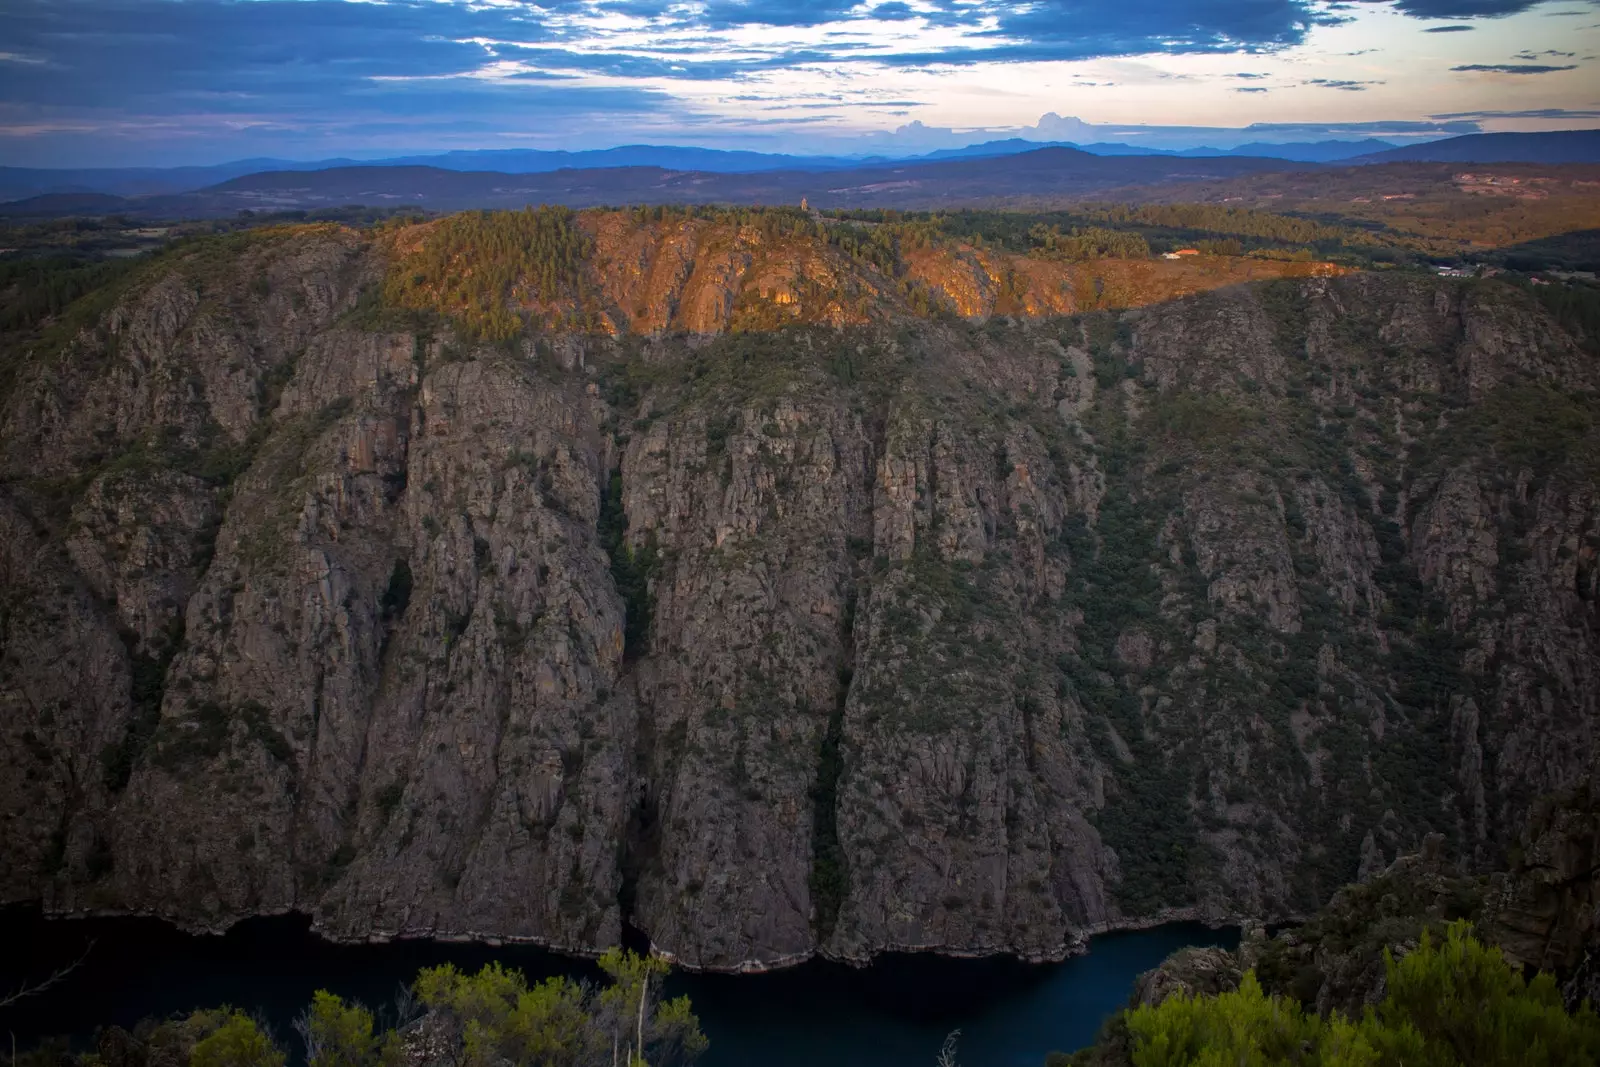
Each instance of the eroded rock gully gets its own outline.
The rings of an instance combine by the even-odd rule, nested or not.
[[[25,361],[0,418],[0,900],[43,899],[52,911],[130,910],[213,929],[254,913],[301,909],[330,937],[461,936],[529,939],[580,953],[617,941],[625,918],[688,966],[736,969],[905,948],[1059,958],[1091,932],[1179,917],[1272,919],[1312,911],[1339,885],[1440,833],[1460,870],[1495,864],[1539,795],[1581,780],[1597,756],[1597,356],[1516,289],[1397,276],[1305,279],[1234,288],[1123,313],[968,324],[916,321],[739,335],[547,336],[480,350],[438,334],[357,330],[346,315],[381,268],[357,239],[331,234],[249,248],[202,276],[176,271],[129,291],[75,341]],[[695,279],[700,264],[648,267]],[[629,313],[665,325],[669,308]]]

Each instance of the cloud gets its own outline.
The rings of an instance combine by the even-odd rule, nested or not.
[[[1474,72],[1497,73],[1520,75],[1532,75],[1566,71],[1576,69],[1576,65],[1508,64],[1468,64],[1451,67],[1452,72]]]
[[[266,97],[300,94],[325,102],[333,92],[365,88],[372,79],[528,80],[563,72],[607,78],[709,81],[849,60],[902,68],[1022,61],[1079,60],[1140,55],[1268,53],[1304,43],[1313,27],[1346,19],[1353,5],[1301,0],[1000,0],[982,5],[966,0],[807,0],[708,0],[700,4],[652,0],[390,0],[8,0],[3,18],[9,56],[49,56],[59,76],[0,77],[1,99],[44,105],[126,103],[144,96],[221,88]],[[1524,9],[1523,0],[1399,0],[1399,10],[1422,17],[1473,17]]]
[[[919,120],[906,123],[894,131],[870,134],[855,141],[854,150],[870,149],[881,152],[919,152],[1011,137],[1038,141],[1079,143],[1116,142],[1162,149],[1184,149],[1203,145],[1223,149],[1250,143],[1277,143],[1357,139],[1377,137],[1408,143],[1458,134],[1482,132],[1479,122],[1467,120],[1441,121],[1394,120],[1345,123],[1256,123],[1239,127],[1203,126],[1162,126],[1138,124],[1097,124],[1048,112],[1033,126],[959,130],[928,125]],[[1242,86],[1237,91],[1250,91],[1265,87]]]
[[[1433,34],[1445,33],[1468,32],[1475,30],[1474,26],[1459,24],[1451,24],[1449,25],[1437,26],[1425,28],[1422,32]]]
[[[993,34],[1028,42],[1013,49],[1073,58],[1161,53],[1223,53],[1249,50],[1265,51],[1302,43],[1313,26],[1326,19],[1310,3],[1299,0],[1126,0],[1117,4],[1100,0],[1041,0],[1035,3],[1001,5]]]
[[[1394,7],[1410,17],[1430,19],[1461,18],[1497,18],[1521,13],[1539,5],[1544,0],[1398,0]]]
[[[0,126],[9,162],[61,159],[106,164],[130,157],[164,161],[226,158],[226,154],[311,156],[346,155],[370,146],[474,147],[545,125],[632,121],[645,125],[684,113],[682,105],[649,83],[573,84],[560,69],[521,71],[515,79],[484,78],[485,64],[495,60],[478,39],[561,37],[561,0],[535,18],[525,9],[467,10],[440,3],[355,4],[331,0],[263,0],[230,4],[214,0],[6,0],[0,26],[8,51],[46,60],[41,64],[0,63]]]
[[[872,17],[879,20],[894,21],[910,19],[916,17],[916,13],[908,4],[894,0],[894,2],[880,4],[871,10]]]
[[[1305,44],[1317,30],[1386,7],[1412,17],[1456,20],[1426,32],[1466,30],[1468,20],[1514,14],[1534,6],[1532,0],[991,0],[419,0],[0,0],[0,134],[6,142],[73,143],[89,159],[108,145],[249,144],[248,154],[372,154],[403,139],[465,148],[499,139],[672,138],[685,126],[737,135],[744,118],[737,96],[800,107],[820,84],[845,86],[849,108],[926,108],[955,93],[948,69],[1026,62],[1086,61],[1056,80],[1063,93],[1119,82],[1153,86],[1201,76],[1167,56],[1235,56],[1223,67],[1244,83],[1266,79],[1267,56]],[[1355,93],[1384,84],[1382,71],[1342,60],[1313,86]],[[993,70],[959,85],[959,95],[1002,94]],[[1042,82],[1005,94],[1040,101]],[[1208,91],[1255,88],[1220,78]]]
[[[1317,124],[1315,123],[1254,123],[1244,129],[1246,133],[1275,135],[1278,141],[1314,137],[1400,135],[1412,137],[1433,137],[1482,132],[1477,122],[1465,119],[1440,121],[1436,116],[1434,121],[1387,120],[1364,122]]]
[[[1268,51],[1301,43],[1319,17],[1313,0],[1011,0],[981,6],[962,0],[895,0],[872,7],[857,0],[715,0],[692,4],[615,0],[543,0],[539,4],[485,0],[397,0],[363,3],[328,0],[8,0],[4,17],[8,51],[27,55],[40,48],[65,56],[89,76],[78,95],[102,91],[110,78],[182,83],[191,72],[246,81],[267,66],[280,76],[348,81],[371,75],[482,73],[492,59],[520,49],[519,60],[638,77],[655,67],[662,77],[722,77],[731,72],[777,68],[867,54],[882,65],[1111,57],[1139,54],[1195,54]]]
[[[1367,81],[1317,78],[1306,81],[1301,84],[1347,91],[1365,91],[1369,86],[1386,84],[1381,81]]]
[[[1521,14],[1541,5],[1546,0],[1346,0],[1334,7],[1351,8],[1353,4],[1386,5],[1411,18],[1434,20],[1447,19],[1457,20],[1496,19]],[[1427,28],[1423,32],[1434,33],[1460,32],[1473,28],[1469,26],[1443,26]],[[1595,6],[1600,0],[1577,0]],[[1585,12],[1556,12],[1547,14],[1582,14]]]
[[[737,121],[738,115],[715,99],[782,73],[784,84],[840,76],[840,64],[914,72],[958,65],[1189,54],[1264,54],[1303,43],[1313,27],[1329,17],[1318,0],[1003,0],[986,5],[963,0],[717,0],[685,3],[656,0],[151,0],[4,0],[0,31],[5,43],[0,65],[0,134],[66,127],[132,141],[158,128],[161,137],[197,143],[221,130],[273,136],[275,151],[291,151],[291,142],[348,139],[354,129],[371,138],[443,129],[462,115],[511,137],[572,123],[583,129],[659,123],[669,130],[693,117]],[[875,102],[865,85],[854,94],[857,102]]]
[[[442,75],[471,70],[483,60],[483,48],[461,40],[459,14],[441,5],[361,5],[325,0],[228,4],[212,1],[139,3],[134,0],[8,0],[4,25],[12,48],[50,58],[53,71],[37,75],[0,71],[0,98],[15,103],[108,105],[150,97],[220,89],[274,96],[297,93],[316,96],[330,89],[352,87],[374,76]],[[474,15],[473,26],[485,25],[483,17]]]
[[[1600,119],[1600,109],[1582,109],[1546,108],[1544,109],[1512,110],[1491,110],[1438,114],[1430,117],[1437,120],[1537,119],[1578,120]]]
[[[1236,87],[1233,91],[1241,93],[1265,93],[1270,91],[1268,87],[1254,86],[1247,86],[1243,87]]]

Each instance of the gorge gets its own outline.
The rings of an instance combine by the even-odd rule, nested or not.
[[[1301,917],[1436,832],[1464,870],[1496,865],[1539,796],[1578,782],[1595,761],[1600,342],[1514,284],[1263,260],[1053,262],[904,237],[879,256],[869,229],[820,230],[798,214],[711,219],[599,212],[529,215],[506,250],[468,218],[381,228],[281,227],[176,247],[81,301],[52,328],[6,343],[0,399],[0,902],[38,901],[49,914],[147,913],[199,931],[294,910],[327,939],[490,938],[591,955],[634,926],[685,968],[735,972],[912,950],[1059,961],[1096,934],[1188,919],[1220,924]]]

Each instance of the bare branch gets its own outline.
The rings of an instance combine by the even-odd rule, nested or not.
[[[306,1060],[308,1064],[316,1061],[321,1050],[321,1043],[316,1040],[311,1023],[311,1008],[308,1006],[299,1013],[293,1021],[292,1028],[301,1038],[306,1048]]]
[[[84,962],[96,943],[91,940],[77,959],[60,968],[44,979],[34,984],[25,984],[13,992],[0,998],[0,1009],[8,1007],[24,999],[41,993],[63,981]]]

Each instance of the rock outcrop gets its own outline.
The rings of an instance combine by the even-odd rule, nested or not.
[[[615,942],[629,922],[687,966],[729,969],[901,948],[1059,958],[1098,931],[1174,918],[1276,919],[1308,913],[1363,868],[1379,870],[1435,832],[1450,872],[1487,870],[1513,841],[1537,796],[1582,781],[1596,759],[1600,360],[1518,289],[1397,275],[1282,280],[1079,317],[923,319],[886,287],[866,317],[814,315],[783,331],[718,332],[816,299],[832,249],[808,250],[782,278],[771,253],[698,233],[687,245],[600,220],[592,290],[612,325],[476,345],[444,325],[370,313],[393,248],[337,228],[290,230],[172,255],[139,275],[74,335],[23,352],[0,417],[0,900],[41,899],[54,911],[132,910],[212,930],[261,911],[306,910],[330,937],[446,936],[527,939],[582,953]],[[1587,861],[1564,851],[1547,862],[1563,873]]]
[[[1512,966],[1554,974],[1570,1011],[1597,1001],[1596,960],[1600,958],[1600,924],[1596,924],[1595,902],[1600,891],[1600,866],[1594,862],[1600,798],[1592,778],[1573,789],[1542,798],[1514,853],[1510,869],[1489,875],[1464,874],[1445,859],[1441,835],[1429,835],[1419,853],[1400,857],[1386,869],[1339,890],[1328,903],[1307,921],[1267,938],[1259,927],[1248,927],[1239,949],[1195,948],[1181,950],[1138,978],[1128,1006],[1156,1005],[1172,996],[1213,996],[1239,989],[1246,970],[1253,970],[1265,993],[1295,1000],[1325,1016],[1335,1011],[1354,1019],[1385,998],[1386,954],[1398,960],[1417,947],[1425,933],[1439,943],[1453,921],[1470,921],[1475,936],[1500,951]],[[1069,1057],[1053,1053],[1049,1063],[1116,1065],[1132,1063],[1125,1020],[1120,1014],[1109,1020],[1096,1044]]]
[[[1428,937],[1442,943],[1452,922],[1467,921],[1476,938],[1501,952],[1510,965],[1555,976],[1569,1011],[1597,1001],[1596,960],[1600,960],[1600,928],[1594,905],[1600,890],[1600,866],[1594,862],[1600,799],[1592,777],[1576,787],[1541,799],[1514,852],[1510,869],[1487,875],[1464,873],[1446,859],[1442,835],[1427,836],[1420,850],[1339,890],[1326,905],[1308,919],[1268,938],[1260,926],[1247,925],[1239,949],[1191,948],[1178,951],[1136,981],[1127,1009],[1158,1005],[1170,997],[1211,997],[1236,991],[1251,970],[1265,993],[1296,1002],[1326,1017],[1334,1012],[1355,1020],[1386,998],[1387,958],[1402,959]],[[1057,1052],[1046,1058],[1047,1067],[1125,1067],[1134,1061],[1126,1013],[1118,1012],[1106,1020],[1094,1044],[1070,1055]]]
[[[1513,851],[1510,870],[1491,878],[1483,930],[1516,965],[1554,972],[1563,978],[1563,992],[1569,1003],[1600,1003],[1600,773],[1595,773],[1572,791],[1541,800]]]

